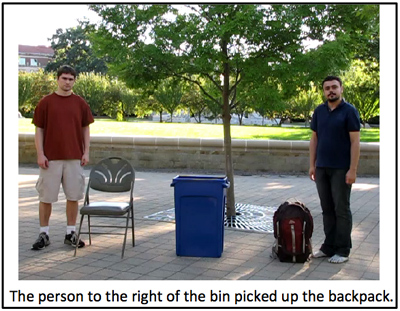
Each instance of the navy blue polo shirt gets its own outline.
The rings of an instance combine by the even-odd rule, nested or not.
[[[335,168],[340,169],[348,169],[350,166],[350,149],[351,145],[349,132],[356,131],[360,131],[360,120],[358,112],[354,106],[342,100],[340,104],[333,110],[330,109],[327,102],[320,105],[315,109],[311,123],[311,129],[316,132],[318,140],[317,145],[317,151],[316,166],[319,167]]]

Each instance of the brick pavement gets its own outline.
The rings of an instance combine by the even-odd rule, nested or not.
[[[173,189],[170,185],[177,172],[168,172],[138,171],[136,175],[135,192],[135,228],[136,246],[132,248],[129,233],[124,259],[120,257],[123,236],[95,235],[92,239],[92,245],[79,250],[77,257],[73,257],[73,248],[63,244],[65,232],[65,198],[61,190],[58,202],[53,205],[53,211],[50,223],[50,235],[51,245],[42,251],[34,251],[30,249],[38,234],[38,204],[35,186],[39,169],[27,166],[19,166],[19,279],[24,280],[271,280],[346,280],[379,280],[379,177],[359,177],[353,188],[351,201],[353,214],[353,248],[348,263],[337,265],[328,263],[327,258],[314,259],[304,264],[283,263],[270,258],[271,249],[273,242],[273,234],[231,229],[225,229],[224,250],[221,258],[209,258],[177,257],[175,251],[175,224],[170,222],[150,220],[143,218],[145,216],[174,207]],[[238,203],[268,206],[277,206],[288,198],[296,198],[306,204],[314,217],[315,227],[313,237],[313,244],[316,249],[323,241],[322,218],[317,195],[314,183],[306,175],[286,175],[264,174],[247,176],[238,174],[235,178],[235,196]],[[102,199],[119,200],[119,196],[99,195]],[[85,173],[87,177],[90,171],[86,169]],[[86,235],[82,238],[88,243]]]

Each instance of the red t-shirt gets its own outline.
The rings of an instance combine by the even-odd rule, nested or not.
[[[44,139],[43,143],[44,153],[48,160],[58,160],[81,159],[84,152],[84,144],[82,128],[94,122],[90,108],[83,98],[73,93],[68,96],[61,96],[53,93],[42,98],[35,109],[32,123],[38,127],[44,129]]]

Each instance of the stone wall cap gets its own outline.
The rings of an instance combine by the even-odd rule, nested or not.
[[[161,136],[139,135],[115,135],[91,134],[91,138],[93,142],[104,143],[138,145],[156,145],[159,143],[165,146],[171,145],[172,146],[215,147],[224,148],[224,138],[197,138]],[[248,139],[232,139],[232,147],[237,148],[281,149],[296,150],[308,150],[309,146],[309,141],[293,140],[270,140]],[[380,142],[360,142],[360,147],[361,151],[379,152]],[[27,141],[34,139],[35,133],[19,133],[19,140],[23,141]]]

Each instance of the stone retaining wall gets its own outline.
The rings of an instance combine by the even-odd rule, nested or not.
[[[104,157],[115,155],[124,157],[130,160],[135,168],[197,170],[224,171],[225,163],[223,139],[199,138],[158,137],[124,136],[109,136],[91,135],[90,160],[92,165]],[[232,140],[233,161],[235,170],[246,172],[308,172],[309,162],[309,141],[248,140]],[[379,143],[361,143],[361,153],[358,171],[359,175],[379,175]],[[36,163],[36,154],[34,142],[34,134],[19,133],[19,163]]]

